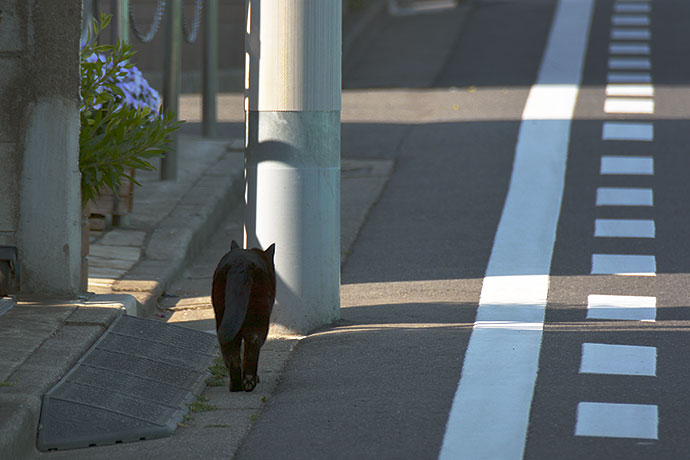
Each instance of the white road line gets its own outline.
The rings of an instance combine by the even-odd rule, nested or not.
[[[632,99],[618,98],[606,98],[604,106],[604,113],[623,113],[646,114],[653,114],[655,109],[654,99],[646,99],[636,98]]]
[[[596,195],[596,206],[653,206],[653,192],[651,188],[638,188],[616,187],[598,187]]]
[[[536,84],[530,90],[519,132],[511,181],[484,280],[476,320],[465,355],[462,372],[449,415],[439,459],[519,459],[523,457],[531,405],[537,374],[549,280],[550,266],[563,191],[571,122],[581,79],[584,59],[593,9],[593,0],[559,0]]]
[[[596,219],[595,224],[594,237],[633,238],[655,238],[655,224],[653,220],[645,219]]]
[[[579,373],[614,375],[649,376],[656,376],[656,365],[657,351],[656,347],[589,343],[583,343],[580,369]]]
[[[656,276],[656,267],[655,256],[651,255],[612,254],[611,254],[592,254],[592,265],[591,274],[604,274],[615,275],[638,276]]]
[[[646,58],[618,58],[614,57],[609,59],[608,64],[610,70],[647,70],[651,69],[651,63],[650,59]]]
[[[649,44],[641,43],[622,43],[616,42],[609,45],[609,53],[613,55],[650,55],[650,48]]]
[[[651,31],[647,28],[618,28],[614,27],[611,31],[611,39],[616,40],[651,40]]]
[[[653,141],[654,135],[653,123],[619,122],[604,122],[603,127],[602,136],[602,140],[642,141]]]
[[[650,84],[638,84],[612,83],[607,85],[605,90],[606,96],[614,96],[649,97],[654,97],[654,86]]]
[[[607,81],[610,83],[652,83],[651,74],[647,72],[609,72],[607,75]]]
[[[642,321],[655,321],[656,317],[656,297],[648,296],[631,296],[609,295],[599,295],[593,294],[588,296],[587,315],[587,319],[621,320]]]
[[[647,13],[651,12],[651,7],[649,3],[645,1],[643,2],[619,2],[614,4],[614,11],[618,13]]]
[[[637,156],[602,156],[600,172],[603,175],[654,175],[654,159],[651,157]]]
[[[612,24],[615,26],[649,26],[650,22],[649,16],[645,15],[623,14],[625,15],[613,15],[612,20]]]
[[[613,438],[658,439],[658,409],[657,405],[623,404],[588,402],[580,402],[577,409],[577,420],[575,432],[575,436],[609,437]]]

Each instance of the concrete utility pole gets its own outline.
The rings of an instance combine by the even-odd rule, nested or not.
[[[22,2],[0,0],[1,19],[0,24],[0,246],[15,248],[21,267],[21,294],[30,295],[72,297],[79,294],[81,275],[81,201],[79,167],[79,44],[81,28],[81,0],[68,0],[57,2]]]
[[[247,247],[276,245],[277,301],[274,311],[272,331],[303,334],[318,326],[330,323],[340,317],[339,289],[340,281],[340,144],[342,0],[247,0],[246,72],[246,192],[245,243]]]

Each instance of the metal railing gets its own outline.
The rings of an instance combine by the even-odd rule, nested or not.
[[[181,49],[182,39],[191,44],[197,41],[200,28],[203,33],[202,48],[202,136],[211,138],[216,136],[217,114],[216,107],[218,64],[218,0],[196,0],[191,30],[184,17],[182,0],[157,0],[153,21],[146,32],[142,32],[136,18],[136,13],[129,0],[110,0],[110,9],[113,14],[111,30],[113,43],[117,38],[129,43],[131,30],[136,39],[143,43],[148,43],[154,38],[163,25],[165,38],[162,100],[164,111],[173,111],[177,120],[179,109],[179,102],[181,75]],[[174,134],[171,140],[171,151],[162,158],[160,172],[162,180],[177,180],[177,138]],[[98,16],[98,0],[84,0],[84,17]]]

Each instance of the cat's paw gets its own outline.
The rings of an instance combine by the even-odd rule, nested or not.
[[[249,392],[252,391],[259,382],[259,378],[258,375],[250,376],[252,375],[246,375],[244,378],[242,383],[245,391]]]

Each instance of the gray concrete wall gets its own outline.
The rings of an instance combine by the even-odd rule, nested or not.
[[[81,14],[81,0],[44,1],[0,0],[2,15],[0,22],[0,245],[18,246],[22,265],[22,293],[45,296],[75,296],[79,291],[80,272],[81,230],[80,178],[78,169],[79,103],[79,45]]]

